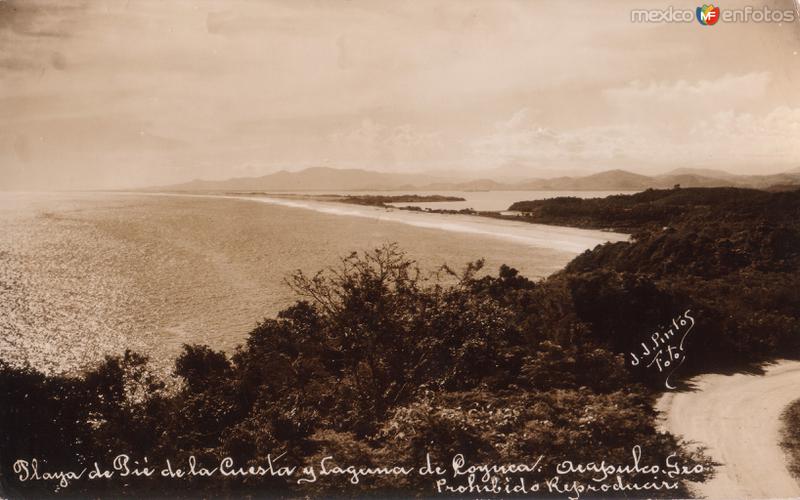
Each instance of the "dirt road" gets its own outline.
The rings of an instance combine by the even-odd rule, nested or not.
[[[800,398],[800,361],[782,361],[767,367],[765,375],[703,375],[693,380],[696,392],[669,392],[662,397],[657,406],[663,417],[663,426],[672,433],[689,441],[707,447],[707,454],[723,466],[717,468],[715,477],[707,483],[694,486],[694,494],[708,498],[800,498],[800,486],[786,468],[787,458],[780,447],[781,413],[793,401]]]

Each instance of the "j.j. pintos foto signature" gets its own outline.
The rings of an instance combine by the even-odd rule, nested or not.
[[[643,362],[648,369],[655,367],[659,373],[666,373],[665,384],[668,389],[676,389],[670,382],[670,378],[674,373],[684,362],[686,358],[684,343],[687,336],[695,324],[695,319],[690,315],[692,310],[688,309],[677,317],[672,319],[670,328],[663,331],[657,331],[652,334],[649,341],[641,342],[641,349],[638,354],[630,352],[631,366],[638,366]]]

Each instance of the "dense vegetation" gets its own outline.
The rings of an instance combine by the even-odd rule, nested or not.
[[[336,201],[340,201],[346,203],[384,207],[394,203],[412,203],[435,202],[442,202],[465,201],[465,199],[460,197],[440,195],[350,195],[338,197]]]
[[[419,203],[465,201],[465,199],[461,197],[441,195],[419,195],[415,194],[395,195],[380,195],[366,194],[360,195],[316,194],[274,193],[259,191],[242,192],[238,191],[225,192],[226,195],[233,196],[249,195],[254,196],[267,196],[280,198],[297,199],[307,199],[330,202],[337,202],[360,205],[384,207],[389,207],[394,203]]]
[[[789,463],[788,468],[794,477],[800,479],[800,399],[790,405],[784,412],[782,416],[783,423],[781,444],[785,451],[789,459]]]
[[[536,283],[503,266],[497,276],[483,275],[478,262],[457,273],[443,267],[443,279],[421,276],[412,262],[393,246],[349,256],[336,268],[310,276],[298,272],[289,280],[302,299],[273,319],[263,321],[232,356],[201,346],[187,346],[174,367],[181,386],[173,391],[147,371],[146,359],[133,353],[110,359],[80,379],[47,378],[31,370],[0,369],[2,470],[6,486],[20,487],[8,479],[13,458],[45,455],[51,467],[126,453],[156,461],[193,455],[210,463],[228,455],[240,463],[264,463],[268,454],[285,453],[285,461],[303,463],[328,454],[357,465],[420,464],[427,452],[443,463],[458,451],[476,462],[515,463],[542,453],[551,458],[627,462],[632,443],[640,444],[654,462],[680,449],[673,437],[656,431],[652,401],[664,383],[654,372],[625,362],[627,352],[689,307],[697,319],[680,376],[709,368],[732,369],[766,357],[797,355],[800,336],[800,192],[774,193],[709,190],[687,190],[692,201],[670,211],[639,206],[648,195],[656,205],[683,192],[652,192],[630,196],[627,203],[644,212],[632,242],[603,245],[576,258],[564,271]],[[190,496],[201,487],[206,495],[232,495],[268,490],[276,494],[347,494],[374,491],[431,495],[431,482],[410,477],[389,482],[323,482],[297,486],[278,479],[168,482],[139,478],[112,494],[137,496],[157,491]],[[51,484],[26,484],[28,495],[53,494]],[[92,495],[107,496],[102,482],[93,484]],[[89,486],[80,482],[67,491],[71,495]]]
[[[736,366],[778,355],[788,357],[797,356],[800,340],[800,191],[773,193],[737,189],[679,190],[649,193],[658,199],[692,200],[677,206],[675,215],[666,215],[655,224],[645,225],[634,236],[634,242],[605,245],[574,259],[563,273],[569,280],[586,288],[579,292],[595,297],[588,309],[577,312],[610,342],[613,350],[627,350],[634,341],[618,326],[622,317],[628,317],[628,324],[643,327],[655,319],[648,309],[685,303],[700,318],[687,364],[698,370]],[[704,190],[710,195],[705,203],[700,203]]]
[[[591,228],[609,228],[622,231],[630,231],[667,226],[687,215],[713,215],[731,212],[737,217],[749,209],[750,214],[760,213],[764,215],[777,214],[779,210],[768,206],[777,200],[772,193],[753,189],[723,188],[682,188],[658,190],[650,189],[631,195],[616,195],[600,198],[560,197],[542,200],[522,201],[512,204],[509,210],[523,212],[523,218],[531,222]]]

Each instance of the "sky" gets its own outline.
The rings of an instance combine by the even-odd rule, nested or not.
[[[260,175],[315,166],[476,176],[513,173],[520,177],[618,169],[654,174],[681,167],[716,168],[739,174],[772,173],[800,168],[800,19],[793,22],[646,23],[632,21],[631,9],[692,9],[699,3],[676,1],[419,0],[257,1],[151,0],[0,0],[0,190],[129,188],[186,181]],[[724,10],[751,7],[798,12],[794,0],[735,1],[719,5]]]

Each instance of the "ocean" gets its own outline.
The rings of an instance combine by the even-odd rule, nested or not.
[[[632,194],[637,191],[559,191],[543,190],[509,191],[421,191],[407,190],[394,192],[378,191],[297,191],[293,193],[310,195],[329,194],[340,194],[357,196],[368,195],[415,195],[424,196],[434,194],[464,198],[464,201],[439,202],[404,202],[392,204],[399,207],[413,206],[413,207],[451,210],[472,209],[478,211],[506,211],[516,201],[538,200],[559,197],[600,198],[618,194]]]
[[[465,216],[438,215],[341,204],[240,197],[180,196],[110,193],[0,193],[0,359],[17,366],[29,365],[47,373],[76,373],[101,361],[105,355],[121,354],[127,348],[149,355],[155,364],[166,370],[185,343],[198,343],[232,352],[256,324],[298,300],[283,280],[298,268],[310,274],[337,263],[340,257],[395,241],[427,273],[433,273],[444,263],[456,269],[475,259],[486,258],[486,270],[493,273],[504,262],[532,278],[541,278],[558,270],[582,250],[607,240],[625,239],[625,235],[534,225]]]

